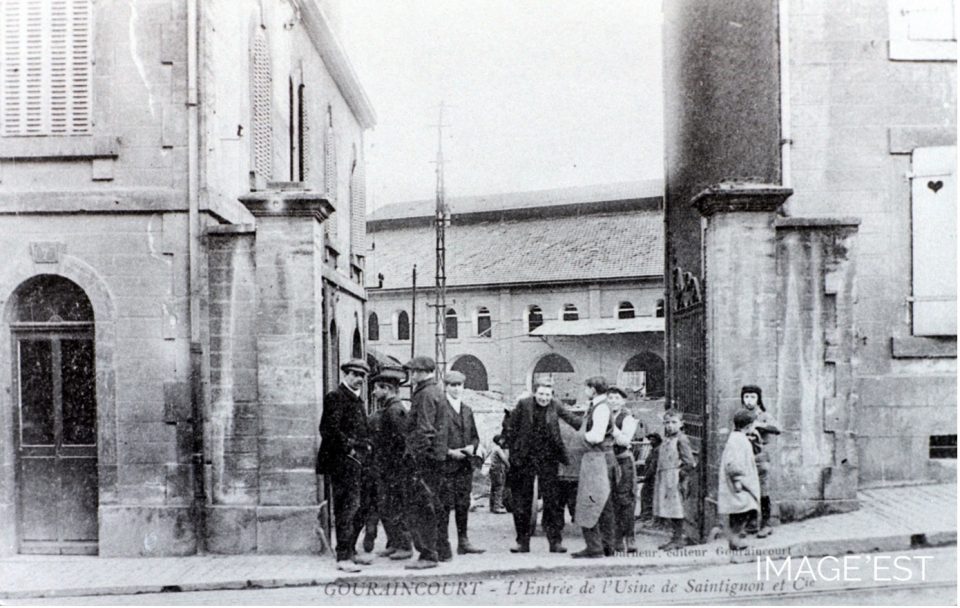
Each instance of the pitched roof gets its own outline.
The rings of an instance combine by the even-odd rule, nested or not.
[[[460,286],[497,283],[523,283],[547,281],[593,280],[663,275],[663,216],[661,211],[638,210],[629,212],[592,214],[485,222],[459,226],[455,215],[447,231],[447,286]],[[369,253],[367,270],[368,286],[378,285],[377,274],[384,274],[383,288],[410,288],[412,266],[417,263],[420,285],[432,285],[435,265],[435,235],[433,225],[423,225],[381,230],[367,235],[374,250]]]
[[[522,192],[491,194],[463,197],[451,197],[446,200],[452,215],[459,215],[500,210],[514,210],[585,203],[595,203],[652,198],[663,198],[663,180],[650,180]],[[436,207],[435,199],[429,199],[389,204],[376,210],[367,216],[368,221],[377,222],[402,218],[433,217]]]

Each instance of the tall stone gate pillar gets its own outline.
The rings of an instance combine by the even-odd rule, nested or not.
[[[740,404],[740,387],[745,384],[759,384],[768,411],[775,415],[778,410],[777,377],[777,351],[778,333],[776,236],[775,219],[782,204],[793,191],[778,186],[746,183],[726,183],[704,190],[692,200],[703,219],[703,286],[705,349],[705,381],[706,423],[703,431],[707,449],[701,456],[706,488],[703,500],[704,531],[716,525],[716,506],[720,457],[732,424],[732,418]]]
[[[208,509],[208,548],[214,552],[245,553],[314,553],[321,548],[314,532],[319,508],[315,463],[323,395],[322,298],[323,222],[333,209],[324,195],[302,190],[299,183],[270,184],[273,189],[240,197],[257,220],[251,244],[249,230],[213,231],[216,267],[223,280],[212,283],[220,297],[211,297],[212,336],[211,381],[213,395],[211,417],[211,480],[213,505]],[[255,296],[255,305],[241,296]]]
[[[856,402],[851,367],[855,349],[853,306],[855,302],[855,239],[858,221],[854,218],[789,218],[778,215],[781,205],[793,192],[776,185],[731,182],[705,189],[692,200],[703,219],[703,283],[705,363],[706,437],[705,465],[704,530],[717,525],[716,502],[720,456],[732,426],[732,416],[740,405],[740,388],[747,383],[761,386],[767,411],[784,432],[771,441],[771,494],[775,517],[788,520],[856,508],[857,454],[854,432]]]

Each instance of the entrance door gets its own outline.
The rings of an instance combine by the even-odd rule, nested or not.
[[[17,437],[19,502],[18,514],[20,553],[95,554],[97,550],[98,520],[98,483],[94,346],[92,329],[49,328],[14,332],[15,377],[19,408]]]

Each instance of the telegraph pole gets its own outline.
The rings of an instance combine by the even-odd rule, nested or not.
[[[446,228],[449,223],[449,210],[445,201],[444,182],[444,162],[442,142],[444,124],[443,119],[444,104],[441,102],[439,109],[437,158],[435,162],[436,168],[436,203],[435,216],[436,238],[436,277],[435,312],[435,356],[437,368],[437,376],[442,378],[446,370],[446,334],[445,330],[446,306],[446,253],[445,236]]]
[[[410,339],[411,343],[410,350],[410,355],[412,359],[415,355],[416,327],[417,284],[417,267],[414,263],[412,270],[412,301],[411,316]]]

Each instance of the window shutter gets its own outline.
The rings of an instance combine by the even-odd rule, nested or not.
[[[335,135],[332,123],[332,109],[328,107],[327,127],[324,138],[324,190],[334,208],[326,222],[327,235],[336,239],[338,231],[338,218],[336,212],[338,206],[337,193],[337,160]]]
[[[954,0],[889,0],[890,59],[909,60],[956,60],[956,37],[954,11]]]
[[[957,295],[956,146],[917,148],[913,151],[912,202],[913,311],[913,334],[919,336],[956,335]]]
[[[351,179],[351,198],[350,205],[351,227],[351,252],[356,255],[365,256],[365,184],[364,165],[358,158]]]
[[[91,0],[2,0],[2,62],[3,75],[0,80],[2,111],[2,135],[7,136],[80,135],[91,133],[92,128],[91,111],[92,9]]]
[[[257,31],[254,38],[251,74],[253,93],[252,113],[253,125],[253,169],[258,183],[265,182],[272,179],[272,109],[271,104],[272,78],[269,49],[266,37],[262,31]]]

